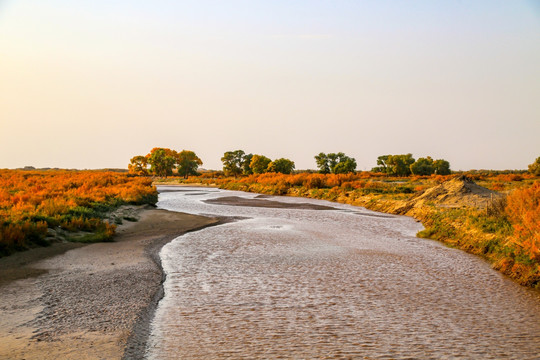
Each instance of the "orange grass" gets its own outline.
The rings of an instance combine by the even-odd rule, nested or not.
[[[523,255],[532,261],[536,261],[540,263],[540,182],[536,182],[530,188],[518,189],[511,193],[507,198],[506,212],[510,221],[513,225],[514,231],[509,241],[518,248],[518,253]]]
[[[94,239],[107,240],[114,234],[115,225],[102,220],[106,212],[123,204],[134,204],[155,203],[157,199],[157,192],[150,179],[130,177],[120,173],[95,171],[34,171],[0,170],[0,256],[8,254],[16,250],[22,250],[34,245],[47,245],[48,229],[60,229],[68,232],[83,231],[101,234]]]

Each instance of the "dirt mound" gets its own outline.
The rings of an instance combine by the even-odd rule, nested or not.
[[[457,206],[484,207],[493,199],[500,197],[501,194],[478,185],[471,179],[466,176],[461,175],[432,188],[428,189],[418,196],[412,199],[416,206],[421,206],[426,203],[430,203],[436,205]]]
[[[440,207],[469,207],[484,208],[494,200],[502,196],[501,194],[478,185],[471,179],[466,176],[461,175],[424,191],[424,192],[410,199],[403,208],[399,209],[399,213],[405,214],[414,208],[419,208],[428,205],[434,205]]]

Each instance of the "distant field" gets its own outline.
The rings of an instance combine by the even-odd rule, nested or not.
[[[115,172],[50,170],[46,171],[0,170],[0,256],[7,255],[13,252],[35,246],[45,246],[54,241],[77,241],[86,242],[110,240],[115,230],[115,224],[103,220],[109,212],[125,204],[154,204],[157,200],[157,193],[150,179],[129,177],[125,174]]]

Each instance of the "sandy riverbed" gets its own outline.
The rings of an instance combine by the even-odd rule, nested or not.
[[[0,259],[0,359],[119,359],[126,354],[143,352],[149,320],[155,306],[161,295],[162,272],[157,254],[163,245],[183,233],[219,223],[219,219],[153,209],[140,209],[138,222],[125,224],[119,227],[115,242],[86,245],[67,243],[31,250]]]

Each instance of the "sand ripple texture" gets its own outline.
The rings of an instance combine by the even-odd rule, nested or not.
[[[313,203],[334,206],[337,210],[310,210],[237,207],[202,203],[204,199],[230,195],[252,198],[257,195],[226,191],[183,188],[161,194],[159,206],[168,209],[195,213],[240,216],[249,218],[181,236],[163,248],[161,255],[166,273],[165,295],[157,310],[146,355],[148,359],[271,358],[311,359],[315,358],[428,359],[433,358],[538,359],[540,355],[540,297],[538,292],[520,287],[492,269],[481,259],[414,236],[421,226],[410,218],[379,214],[361,208],[313,200],[274,197],[276,201]]]

